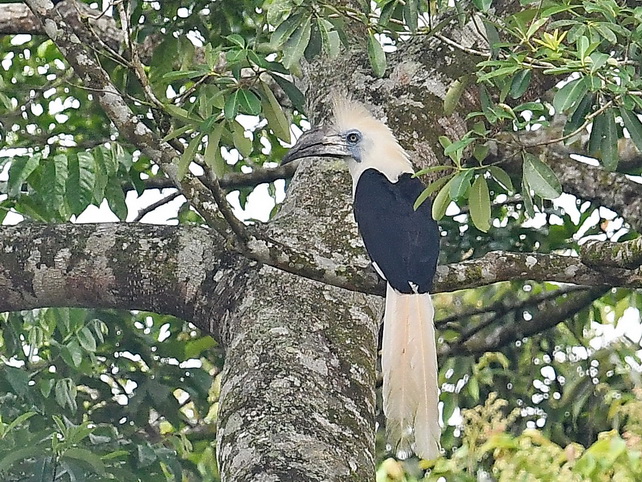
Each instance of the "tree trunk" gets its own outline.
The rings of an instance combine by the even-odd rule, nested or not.
[[[218,450],[222,479],[232,481],[286,481],[371,480],[374,470],[375,369],[380,299],[309,280],[266,266],[250,272],[238,269],[234,287],[242,293],[239,304],[221,325],[221,337],[226,350],[219,417]],[[271,235],[279,240],[297,239],[296,243],[304,253],[317,253],[329,257],[357,239],[349,199],[350,194],[349,175],[340,161],[328,162],[319,161],[319,165],[306,163],[292,181],[286,202],[277,218],[270,224]]]

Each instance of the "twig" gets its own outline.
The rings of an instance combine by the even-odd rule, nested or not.
[[[137,79],[138,79],[142,87],[146,97],[153,105],[165,111],[165,106],[158,99],[155,95],[152,89],[139,56],[137,44],[132,39],[132,31],[129,22],[129,9],[125,10],[124,2],[119,2],[118,5],[119,13],[121,17],[122,27],[131,55],[131,66]]]
[[[245,225],[234,214],[230,205],[227,200],[218,180],[208,168],[206,171],[207,186],[211,191],[221,213],[236,236],[244,247],[246,245],[250,238]]]
[[[585,121],[582,125],[572,132],[566,135],[553,139],[539,142],[539,143],[525,145],[526,148],[539,147],[558,143],[566,140],[582,132],[592,121],[596,117],[614,104],[614,98],[605,104],[599,109],[589,115],[586,116]]]
[[[513,305],[510,305],[503,301],[500,301],[492,305],[460,313],[454,314],[436,321],[435,324],[438,327],[444,324],[453,322],[458,320],[488,313],[494,313],[503,315],[509,312],[524,308],[526,306],[539,304],[545,301],[570,293],[578,291],[584,291],[588,289],[586,286],[576,285],[572,285],[552,291],[545,292],[538,295],[532,296]]]
[[[132,222],[140,222],[144,216],[148,214],[153,211],[159,207],[164,205],[170,202],[183,194],[178,190],[153,203],[146,207],[141,209],[138,213],[136,217]]]

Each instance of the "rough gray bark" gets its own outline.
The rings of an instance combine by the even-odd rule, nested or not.
[[[375,364],[377,345],[379,299],[303,279],[266,266],[245,276],[239,286],[244,294],[239,308],[228,317],[221,329],[222,340],[227,349],[219,418],[218,450],[221,470],[227,480],[242,481],[315,480],[370,480],[374,465],[374,404]],[[344,170],[329,162],[304,168],[293,180],[286,203],[270,227],[270,236],[295,242],[306,252],[317,252],[331,259],[357,238],[348,200],[350,189]],[[364,251],[355,247],[361,257]]]

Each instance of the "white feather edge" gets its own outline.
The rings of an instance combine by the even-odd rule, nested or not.
[[[434,459],[440,455],[439,396],[435,332],[433,319],[434,311],[430,294],[402,294],[395,290],[388,283],[387,288],[382,348],[383,396],[384,412],[386,416],[388,440],[400,458],[405,458],[413,452],[420,457],[426,459]]]

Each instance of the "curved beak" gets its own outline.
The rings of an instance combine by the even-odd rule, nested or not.
[[[343,138],[327,126],[323,126],[303,133],[294,146],[289,151],[282,160],[281,165],[283,165],[302,158],[311,157],[324,157],[339,158],[350,157],[351,153],[347,148]]]

